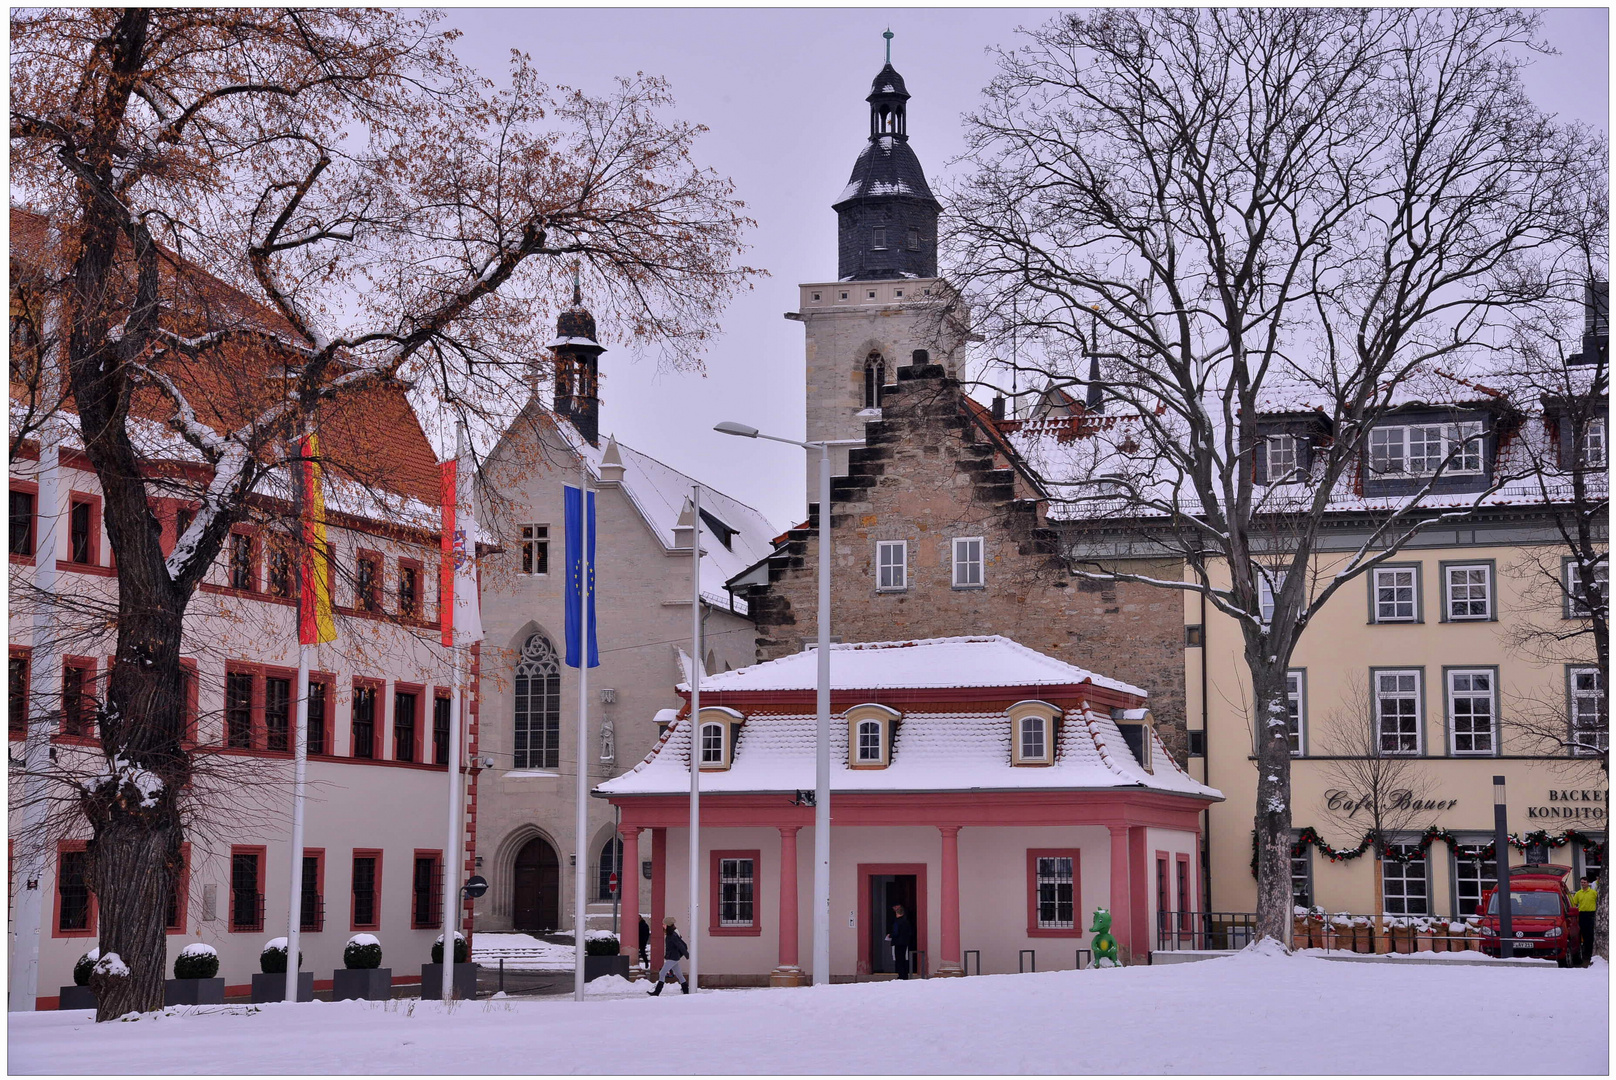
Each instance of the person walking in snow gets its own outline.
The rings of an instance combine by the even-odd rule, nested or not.
[[[638,956],[641,967],[649,967],[649,946],[651,938],[651,928],[645,918],[641,915],[638,926]]]
[[[895,969],[899,979],[907,980],[910,970],[910,954],[915,945],[915,930],[902,904],[893,905],[894,919],[890,926],[887,938],[893,948]]]
[[[1581,966],[1589,966],[1593,953],[1596,928],[1597,893],[1588,876],[1580,878],[1580,888],[1569,898],[1578,913],[1580,936],[1580,946],[1578,960]]]
[[[689,982],[684,975],[681,962],[689,953],[688,947],[677,932],[674,916],[667,916],[665,920],[664,963],[658,976],[655,988],[649,992],[650,996],[659,996],[670,975],[679,982],[683,993],[690,994]]]

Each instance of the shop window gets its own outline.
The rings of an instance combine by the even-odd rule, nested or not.
[[[907,589],[907,542],[902,540],[896,541],[878,541],[876,545],[877,565],[878,570],[877,583],[877,591],[901,591]]]
[[[1385,671],[1374,671],[1377,742],[1381,754],[1419,754],[1421,750],[1421,672],[1417,670]]]
[[[396,691],[394,698],[394,759],[403,762],[414,762],[416,757],[417,707],[419,696],[416,692]]]
[[[1575,667],[1568,669],[1570,713],[1570,738],[1572,754],[1578,756],[1602,756],[1607,753],[1609,744],[1609,722],[1602,676],[1597,667]]]
[[[1379,567],[1372,571],[1373,612],[1373,623],[1418,622],[1418,573],[1416,567]]]
[[[1029,915],[1028,935],[1033,936],[1080,936],[1083,931],[1078,922],[1079,876],[1079,853],[1076,849],[1053,850],[1030,849],[1027,853],[1028,863]]]
[[[1448,707],[1451,735],[1451,752],[1456,755],[1494,755],[1496,747],[1495,720],[1496,716],[1495,675],[1491,669],[1476,670],[1451,670],[1447,672]]]
[[[232,748],[249,749],[253,747],[253,703],[254,679],[252,674],[247,672],[229,672],[226,676],[225,699],[225,745]]]
[[[264,709],[266,750],[284,752],[290,750],[290,736],[292,724],[292,681],[287,678],[270,676],[265,679],[265,704]]]
[[[1590,849],[1579,844],[1573,859],[1577,865],[1577,878],[1586,877],[1597,886],[1604,867],[1603,856],[1605,849],[1603,845],[1598,849]],[[1601,845],[1608,844],[1608,840],[1601,838]]]
[[[952,582],[954,588],[981,588],[984,584],[983,537],[959,537],[952,540],[953,557],[952,562],[953,569]]]
[[[1446,596],[1445,616],[1450,621],[1487,620],[1493,617],[1491,566],[1487,564],[1444,566],[1443,579]]]
[[[522,650],[522,658],[516,669],[514,683],[514,768],[519,769],[556,769],[559,763],[560,697],[559,660],[552,644],[542,634],[536,633],[529,637]]]
[[[1455,874],[1455,907],[1457,915],[1464,916],[1480,914],[1480,898],[1497,884],[1497,863],[1495,858],[1484,856],[1486,844],[1458,845],[1453,851]]]
[[[440,854],[417,852],[414,858],[412,881],[412,928],[435,928],[442,926],[442,891],[443,879]]]
[[[233,847],[231,853],[231,867],[230,932],[257,932],[263,930],[265,922],[265,901],[263,882],[265,852],[263,848]]]
[[[1427,861],[1420,853],[1417,844],[1391,844],[1383,861],[1383,913],[1389,916],[1414,916],[1430,914],[1429,903]],[[1408,858],[1401,862],[1397,856]]]
[[[1305,843],[1293,842],[1290,851],[1290,870],[1294,906],[1312,907],[1313,896],[1311,846]],[[1187,877],[1187,863],[1183,863],[1182,867]]]
[[[352,899],[351,912],[351,930],[377,929],[379,923],[381,853],[377,851],[356,851],[353,858],[351,882]]]
[[[377,687],[356,685],[353,691],[351,714],[351,753],[354,758],[373,759],[376,755],[375,737],[376,733],[376,721]]]
[[[300,902],[300,930],[306,932],[319,932],[323,930],[324,916],[323,882],[324,850],[311,851],[304,849]]]
[[[36,494],[11,488],[9,502],[9,552],[13,556],[32,557],[35,551],[36,513]]]
[[[94,906],[88,880],[88,855],[81,845],[72,849],[64,849],[59,852],[57,874],[57,912],[56,927],[58,935],[87,934],[94,931]]]
[[[434,763],[438,765],[448,765],[450,748],[450,728],[452,712],[452,703],[450,698],[436,695],[433,700],[433,741]]]

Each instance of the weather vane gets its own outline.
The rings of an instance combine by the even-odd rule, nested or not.
[[[890,66],[891,58],[891,42],[894,36],[889,26],[884,32],[882,36],[886,39],[886,63]]]

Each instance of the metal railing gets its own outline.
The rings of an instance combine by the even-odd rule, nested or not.
[[[1157,918],[1157,951],[1201,950],[1220,951],[1234,951],[1244,948],[1256,939],[1256,915],[1252,912],[1187,912],[1159,911]]]

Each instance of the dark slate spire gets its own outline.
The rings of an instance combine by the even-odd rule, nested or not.
[[[557,324],[557,338],[549,345],[555,356],[555,388],[554,409],[557,414],[568,419],[591,445],[598,445],[598,357],[605,350],[596,342],[596,323],[591,313],[582,305],[580,281],[575,271],[571,307],[560,314]]]
[[[936,276],[936,231],[940,206],[930,190],[921,165],[908,143],[906,106],[909,96],[902,77],[890,64],[890,34],[888,30],[888,62],[876,76],[867,99],[870,105],[870,138],[855,163],[848,184],[832,208],[839,214],[839,278],[843,280],[873,280]]]

